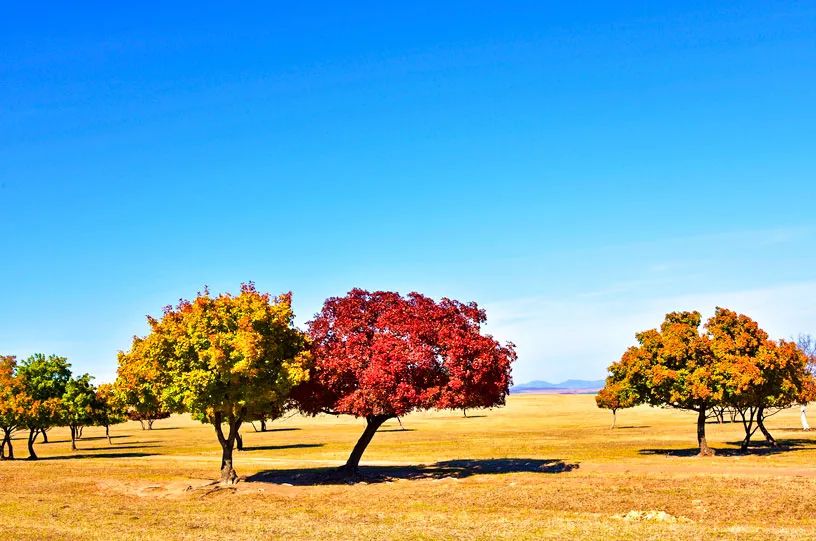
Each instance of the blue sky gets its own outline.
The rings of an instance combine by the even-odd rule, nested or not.
[[[816,7],[806,2],[726,3],[464,3],[244,4],[240,7],[197,4],[8,5],[0,24],[0,293],[0,351],[22,357],[36,351],[59,352],[102,381],[114,378],[116,352],[146,330],[144,316],[207,285],[214,291],[234,290],[246,279],[271,292],[293,291],[299,322],[308,321],[324,299],[356,286],[476,300],[487,308],[491,333],[518,343],[517,383],[533,379],[600,378],[640,329],[656,326],[669,309],[698,309],[709,314],[717,304],[747,312],[778,337],[816,331],[816,138]]]

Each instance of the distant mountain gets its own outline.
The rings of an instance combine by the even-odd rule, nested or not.
[[[558,383],[552,383],[545,381],[531,381],[526,383],[515,385],[511,388],[511,392],[516,393],[534,392],[557,393],[595,393],[604,386],[605,380],[575,380],[571,379]]]

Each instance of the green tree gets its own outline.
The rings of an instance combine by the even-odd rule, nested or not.
[[[76,378],[72,378],[68,380],[61,402],[62,418],[63,423],[69,427],[71,436],[71,451],[77,451],[76,440],[81,434],[81,428],[93,424],[95,420],[94,410],[96,405],[96,390],[91,382],[92,377],[86,373]]]
[[[233,465],[233,449],[242,423],[283,409],[292,387],[306,380],[310,363],[306,336],[295,327],[290,293],[276,297],[259,293],[251,283],[242,285],[240,295],[223,294],[213,298],[207,290],[192,301],[183,300],[175,307],[168,307],[160,319],[149,318],[151,336],[145,339],[154,341],[153,350],[161,353],[154,356],[163,386],[162,401],[169,410],[189,413],[195,418],[213,425],[222,450],[221,481],[231,485],[238,480]]]
[[[21,380],[24,392],[21,398],[24,402],[21,408],[24,412],[22,424],[29,429],[28,443],[29,459],[37,459],[33,444],[38,434],[42,433],[44,437],[47,430],[61,422],[61,400],[71,376],[70,365],[65,357],[38,353],[27,358],[19,365],[17,373]]]

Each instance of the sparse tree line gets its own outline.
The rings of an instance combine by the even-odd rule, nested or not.
[[[311,416],[323,413],[364,418],[367,426],[338,475],[356,475],[362,454],[383,422],[417,410],[487,408],[502,405],[509,391],[511,366],[517,357],[512,343],[502,344],[481,331],[487,314],[474,303],[463,303],[445,298],[438,302],[416,292],[405,296],[392,292],[355,289],[344,296],[328,299],[305,331],[295,327],[290,293],[274,296],[260,292],[249,282],[236,295],[199,293],[195,299],[166,307],[160,317],[148,317],[150,333],[133,339],[130,349],[119,354],[116,383],[95,388],[87,374],[73,379],[65,357],[36,355],[17,365],[13,357],[3,357],[0,372],[0,426],[3,430],[3,457],[13,458],[11,434],[16,430],[29,430],[29,453],[35,458],[33,441],[53,426],[67,426],[71,430],[73,450],[84,426],[109,426],[127,418],[140,421],[149,430],[154,420],[176,413],[189,413],[193,418],[212,425],[222,450],[221,481],[230,485],[238,480],[233,464],[233,450],[242,448],[240,430],[245,423],[260,422],[262,428],[291,409]]]
[[[702,328],[700,312],[675,312],[667,314],[660,328],[636,333],[638,345],[630,347],[617,362],[610,365],[605,387],[596,396],[597,406],[612,410],[614,419],[617,410],[643,404],[689,410],[697,413],[697,437],[700,457],[714,454],[706,442],[706,421],[712,419],[722,423],[727,417],[742,424],[744,431],[741,450],[748,450],[752,437],[759,431],[770,446],[777,444],[764,422],[768,417],[784,409],[797,405],[805,405],[816,398],[816,379],[814,375],[816,352],[813,339],[804,335],[796,342],[789,340],[774,340],[749,317],[724,308],[718,308]],[[807,427],[803,408],[803,428]]]

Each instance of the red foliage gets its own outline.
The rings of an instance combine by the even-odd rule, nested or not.
[[[401,416],[415,409],[492,407],[503,404],[511,382],[511,365],[517,356],[512,344],[503,345],[488,335],[481,334],[481,324],[485,322],[485,313],[474,303],[466,304],[448,299],[437,302],[418,293],[411,293],[405,297],[393,292],[354,289],[344,297],[327,299],[322,310],[309,325],[315,360],[309,382],[301,385],[294,394],[302,410],[311,413],[328,411],[360,417],[385,416]]]

